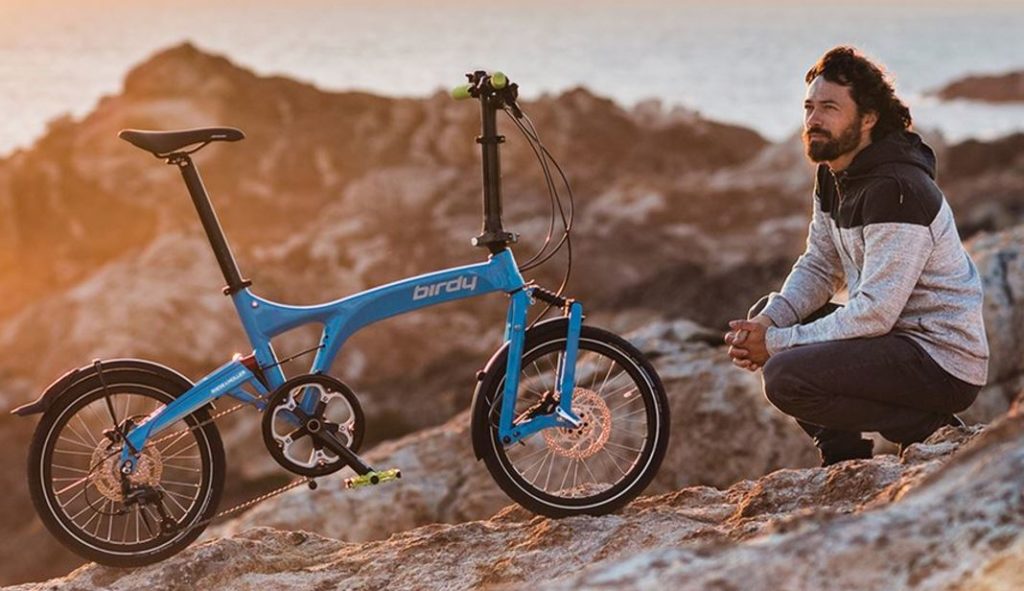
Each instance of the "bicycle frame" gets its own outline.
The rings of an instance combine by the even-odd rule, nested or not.
[[[300,326],[315,323],[323,324],[318,350],[310,369],[310,373],[327,373],[345,341],[361,328],[384,319],[435,305],[500,291],[510,295],[504,338],[509,347],[503,402],[500,415],[499,436],[506,445],[513,444],[545,428],[556,427],[578,427],[580,420],[571,410],[575,367],[583,308],[577,301],[570,304],[567,348],[556,371],[560,402],[554,414],[538,416],[513,426],[513,418],[524,346],[528,308],[533,302],[533,286],[524,282],[511,251],[507,249],[490,256],[487,262],[446,269],[391,283],[321,305],[299,306],[281,304],[256,296],[248,286],[230,295],[266,380],[266,385],[242,362],[239,356],[205,376],[179,398],[156,412],[128,433],[122,459],[131,470],[133,450],[142,450],[148,439],[177,421],[224,396],[230,396],[264,411],[266,396],[286,381],[270,339]],[[304,396],[300,404],[311,413],[316,402],[313,396]],[[256,397],[245,390],[246,385],[257,393]]]
[[[558,357],[555,385],[559,401],[553,412],[513,424],[529,306],[533,303],[535,287],[525,282],[507,245],[515,241],[515,235],[502,228],[499,145],[505,139],[497,133],[496,113],[510,104],[515,109],[516,86],[492,86],[486,72],[476,72],[474,78],[486,92],[480,96],[483,134],[476,141],[481,145],[484,187],[484,225],[482,234],[473,239],[472,244],[487,248],[491,253],[487,262],[447,269],[388,284],[321,305],[307,306],[284,305],[257,296],[250,291],[251,282],[243,279],[199,175],[188,150],[165,154],[168,164],[178,166],[227,284],[224,292],[231,297],[253,350],[254,360],[239,356],[210,373],[177,399],[129,430],[121,457],[122,472],[134,471],[134,457],[150,437],[226,394],[264,411],[267,397],[286,381],[270,339],[302,325],[318,323],[324,327],[310,373],[327,373],[345,341],[361,328],[378,321],[430,306],[499,291],[510,295],[504,338],[509,350],[498,434],[504,445],[511,445],[545,428],[560,427],[578,428],[583,422],[571,411],[578,343],[582,321],[582,305],[572,300],[564,300],[569,318],[565,352]],[[313,413],[316,397],[303,394],[299,403],[306,413]],[[207,143],[220,136],[211,134]],[[223,136],[220,129],[211,130]]]

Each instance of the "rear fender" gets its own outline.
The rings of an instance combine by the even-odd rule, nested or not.
[[[63,394],[88,381],[98,378],[95,363],[69,371],[48,386],[37,400],[13,409],[11,413],[20,416],[27,416],[43,413]],[[118,372],[142,372],[156,375],[181,387],[182,393],[193,387],[193,383],[182,374],[159,363],[138,359],[114,359],[101,362],[102,369],[106,382],[115,382]]]

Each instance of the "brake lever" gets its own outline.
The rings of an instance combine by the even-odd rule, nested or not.
[[[504,90],[506,104],[511,110],[516,119],[523,119],[523,113],[517,104],[518,94],[518,84],[513,83]]]

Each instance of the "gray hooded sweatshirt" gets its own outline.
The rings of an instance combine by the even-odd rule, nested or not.
[[[984,385],[987,380],[989,352],[982,316],[983,295],[980,275],[961,243],[950,207],[935,182],[935,153],[913,132],[895,132],[863,148],[846,170],[835,174],[824,164],[817,169],[813,211],[806,249],[794,265],[780,292],[773,292],[763,312],[775,325],[766,331],[766,344],[770,355],[801,345],[846,339],[874,337],[893,332],[912,338],[947,372],[969,384]],[[827,316],[802,326],[798,323],[827,302],[843,286],[844,280],[850,297],[847,305]]]

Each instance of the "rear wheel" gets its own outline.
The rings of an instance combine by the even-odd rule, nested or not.
[[[661,464],[668,442],[668,406],[660,378],[640,352],[624,339],[601,329],[584,326],[581,332],[572,409],[584,421],[579,429],[548,428],[518,443],[506,445],[501,442],[498,429],[507,358],[507,353],[496,358],[482,379],[473,417],[474,437],[480,437],[482,458],[495,481],[514,501],[536,513],[553,517],[581,514],[601,515],[622,507],[646,488]],[[553,411],[557,403],[555,372],[566,346],[566,322],[556,322],[527,334],[513,423]]]
[[[30,493],[36,509],[45,525],[64,545],[82,557],[107,565],[124,567],[150,564],[175,554],[196,539],[216,512],[224,482],[225,460],[221,439],[213,423],[196,427],[210,417],[205,410],[198,411],[155,435],[141,452],[135,472],[129,477],[129,490],[150,492],[144,502],[126,496],[118,469],[122,445],[114,427],[129,421],[136,424],[174,400],[181,392],[181,386],[149,373],[108,377],[108,390],[115,415],[112,419],[99,380],[90,380],[61,396],[45,413],[35,432],[29,453],[28,474]]]

